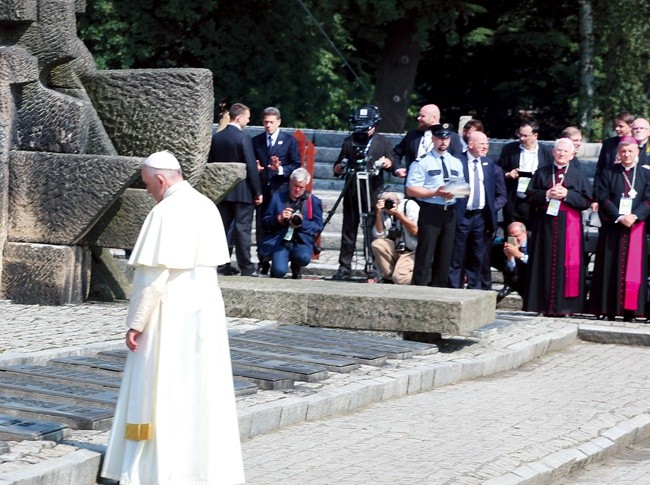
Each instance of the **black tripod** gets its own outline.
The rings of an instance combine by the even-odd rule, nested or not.
[[[376,173],[371,171],[359,171],[347,167],[345,174],[345,183],[344,187],[330,211],[328,211],[327,216],[323,224],[323,228],[328,224],[346,193],[350,186],[356,182],[356,196],[363,236],[363,251],[365,262],[364,270],[368,278],[373,278],[376,274],[376,268],[374,262],[374,257],[371,246],[372,240],[372,222],[371,215],[373,207],[371,194],[370,179]]]

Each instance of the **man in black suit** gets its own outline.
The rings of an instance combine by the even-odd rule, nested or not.
[[[627,111],[622,111],[616,115],[614,129],[617,135],[603,140],[596,167],[596,176],[606,167],[615,163],[617,154],[618,146],[623,137],[628,136],[632,136],[632,125],[635,118],[633,114]]]
[[[409,131],[399,143],[393,149],[395,165],[393,172],[394,175],[401,178],[406,178],[410,164],[417,159],[421,157],[433,148],[432,137],[430,127],[440,123],[440,109],[434,104],[429,104],[421,107],[417,119],[418,126],[417,129]],[[461,139],[459,134],[451,131],[451,138],[450,145],[447,152],[458,158],[461,153],[463,148]],[[404,157],[404,166],[396,167],[401,161]]]
[[[486,156],[489,148],[488,139],[484,133],[476,131],[468,136],[468,151],[460,156],[463,167],[464,177],[470,187],[470,195],[466,198],[460,198],[454,206],[457,221],[452,254],[452,261],[449,273],[450,287],[462,289],[466,275],[468,289],[491,289],[491,280],[485,281],[481,274],[485,259],[489,257],[492,237],[497,228],[497,211],[505,204],[506,198],[505,184],[501,170],[495,170],[495,162]]]
[[[351,263],[355,250],[358,229],[361,217],[359,206],[360,199],[363,211],[368,214],[373,210],[379,190],[383,187],[383,171],[392,167],[392,147],[387,138],[376,132],[376,127],[381,119],[377,106],[365,105],[355,110],[354,114],[351,119],[353,134],[345,139],[339,155],[333,167],[333,174],[346,177],[346,186],[343,196],[343,222],[338,270],[332,280],[351,280]],[[367,186],[369,190],[366,193],[366,180],[357,179],[361,172],[368,173]],[[363,229],[369,231],[374,217],[368,217],[368,227]],[[361,193],[357,192],[357,181],[359,182]],[[367,274],[369,279],[374,278],[374,274]],[[369,245],[371,241],[364,241]]]
[[[501,167],[504,173],[507,193],[507,201],[504,207],[503,214],[504,224],[508,225],[515,220],[528,222],[530,209],[525,200],[525,192],[534,172],[540,167],[551,164],[553,160],[552,149],[538,143],[539,126],[534,121],[523,121],[517,132],[518,142],[509,143],[504,146],[497,164]]]
[[[235,103],[229,109],[230,121],[226,127],[213,135],[208,159],[208,163],[221,162],[237,162],[246,164],[247,178],[241,182],[217,205],[223,221],[224,227],[228,233],[228,242],[231,253],[234,245],[239,271],[246,276],[258,276],[250,255],[252,223],[255,205],[261,204],[263,199],[261,186],[250,136],[242,131],[249,121],[250,117],[250,109],[243,104]],[[224,274],[236,274],[235,270],[229,264],[219,270]]]
[[[301,165],[297,141],[293,136],[280,130],[281,116],[279,109],[272,107],[267,107],[263,112],[263,124],[265,132],[253,137],[252,142],[261,182],[263,201],[256,209],[256,237],[260,269],[262,274],[268,274],[269,268],[268,259],[259,255],[259,246],[265,234],[262,224],[262,220],[270,203],[272,195],[281,189],[287,189],[291,173]]]

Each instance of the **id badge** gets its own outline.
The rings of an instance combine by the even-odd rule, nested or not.
[[[632,210],[632,205],[633,199],[630,197],[624,197],[620,199],[618,214],[619,212],[619,215],[627,215],[631,214]]]
[[[518,179],[517,192],[517,196],[521,198],[525,197],[526,191],[531,180],[531,178],[527,177],[519,177]]]
[[[551,199],[549,202],[548,207],[546,213],[547,215],[556,216],[559,214],[560,207],[562,202],[558,199]]]

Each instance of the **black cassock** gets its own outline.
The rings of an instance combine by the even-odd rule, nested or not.
[[[638,165],[628,171],[620,164],[607,166],[597,177],[594,183],[594,198],[599,204],[599,213],[602,224],[600,231],[588,307],[589,312],[597,315],[634,317],[646,315],[647,286],[646,281],[647,272],[646,241],[644,222],[650,214],[650,167]],[[624,195],[629,197],[632,183],[636,192],[632,202],[632,212],[638,219],[632,228],[628,228],[621,224],[615,222],[619,215],[619,204]]]
[[[584,311],[585,293],[585,265],[583,247],[581,211],[587,209],[591,202],[591,185],[587,177],[578,167],[569,165],[564,169],[559,170],[554,164],[537,169],[527,190],[527,200],[533,210],[532,227],[528,228],[532,233],[529,248],[528,294],[524,310],[538,312],[550,316],[567,315]],[[548,204],[546,200],[546,191],[560,181],[568,190],[567,197],[561,202],[560,211],[557,216],[546,215]]]

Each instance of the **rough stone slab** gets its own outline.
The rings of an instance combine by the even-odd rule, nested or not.
[[[59,305],[73,303],[82,303],[88,294],[90,275],[90,255],[87,249],[77,246],[60,246],[40,244],[20,243],[6,243],[4,250],[2,293],[14,303],[31,304]]]
[[[121,70],[97,71],[84,80],[84,85],[103,124],[118,153],[125,155],[145,157],[156,151],[167,149],[178,158],[186,178],[194,185],[202,176],[210,147],[214,105],[212,74],[208,69],[143,69],[139,70]]]
[[[327,378],[329,374],[326,368],[318,365],[293,362],[278,358],[270,358],[250,352],[246,353],[236,351],[231,349],[231,358],[234,365],[249,368],[258,369],[266,371],[281,372],[288,374],[292,379],[309,382],[316,382]]]
[[[10,152],[9,221],[9,240],[16,242],[34,242],[71,245],[77,244],[130,184],[139,177],[140,158],[97,155],[79,155],[33,152]]]
[[[14,471],[4,472],[0,478],[0,485],[32,484],[37,485],[70,484],[89,484],[96,483],[97,475],[100,465],[102,454],[90,450],[80,449],[69,454],[25,467]]]
[[[154,206],[155,202],[145,189],[128,188],[107,211],[100,220],[83,240],[82,244],[93,245],[108,248],[132,249],[135,243],[147,215]]]
[[[60,423],[41,421],[31,421],[7,415],[0,415],[0,440],[7,440],[17,441],[28,440],[46,440],[59,441],[67,435],[68,427]]]
[[[234,376],[247,379],[256,384],[260,389],[269,390],[283,390],[293,388],[294,384],[294,380],[285,373],[266,371],[249,368],[233,364],[232,371]]]
[[[35,21],[37,17],[37,2],[33,0],[6,0],[0,3],[0,20],[13,21],[11,22],[24,21]]]
[[[207,163],[201,179],[195,188],[200,192],[217,204],[234,188],[243,180],[246,178],[246,167],[243,163],[229,162]]]
[[[259,318],[286,321],[289,315],[293,323],[330,327],[390,331],[401,331],[436,332],[449,335],[469,335],[472,330],[494,321],[496,292],[393,285],[388,292],[385,286],[321,281],[238,278],[221,278],[220,283],[228,315],[232,317]]]
[[[36,379],[47,379],[53,382],[60,382],[70,386],[71,383],[80,384],[87,386],[103,386],[111,388],[120,388],[121,375],[113,377],[75,371],[47,366],[24,364],[9,366],[0,366],[0,372],[4,372],[14,374],[26,376]]]
[[[650,346],[650,328],[631,328],[589,324],[578,324],[578,338],[582,340],[598,343],[611,344]]]

